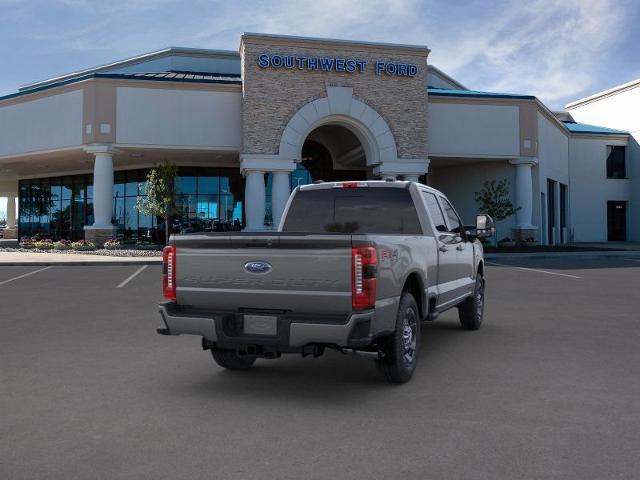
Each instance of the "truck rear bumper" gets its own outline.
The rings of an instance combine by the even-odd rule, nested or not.
[[[166,335],[176,335],[187,334],[201,336],[223,348],[232,348],[238,345],[262,345],[285,351],[299,348],[309,344],[328,344],[343,347],[363,347],[372,343],[374,335],[370,328],[374,323],[375,314],[373,310],[353,313],[347,317],[324,319],[320,316],[293,317],[284,315],[278,319],[278,331],[276,335],[246,335],[241,332],[241,315],[229,312],[216,313],[187,310],[178,306],[173,302],[164,302],[159,305],[159,310],[166,328],[158,329],[158,333]]]

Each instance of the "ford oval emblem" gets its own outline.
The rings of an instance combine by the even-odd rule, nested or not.
[[[272,267],[268,262],[256,260],[257,261],[252,261],[245,263],[244,268],[247,272],[254,274],[265,274],[271,271]]]

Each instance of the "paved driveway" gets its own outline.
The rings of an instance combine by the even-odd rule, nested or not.
[[[640,261],[623,259],[573,260],[506,261],[487,267],[488,287],[485,326],[478,332],[461,331],[453,311],[423,327],[423,345],[415,378],[404,386],[390,386],[378,380],[370,360],[331,353],[317,359],[290,356],[274,361],[262,360],[249,372],[227,372],[217,367],[195,337],[161,337],[153,331],[159,324],[155,304],[159,299],[160,266],[0,267],[0,478],[13,479],[329,479],[416,479],[637,478],[640,467],[640,297]]]

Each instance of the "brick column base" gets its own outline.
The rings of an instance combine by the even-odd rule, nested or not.
[[[16,228],[6,228],[3,232],[3,238],[6,239],[17,239],[18,237],[18,229]]]
[[[93,242],[97,247],[102,247],[107,239],[114,238],[115,232],[115,227],[98,228],[86,226],[84,230],[85,230],[85,240]]]

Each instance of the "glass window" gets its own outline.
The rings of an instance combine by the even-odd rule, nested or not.
[[[138,213],[135,207],[136,203],[136,197],[126,197],[125,200],[125,238],[136,238],[138,229]]]
[[[138,186],[139,182],[138,173],[135,169],[134,171],[129,171],[125,172],[126,174],[126,179],[124,195],[128,196],[138,196]]]
[[[428,210],[437,231],[442,232],[448,231],[444,217],[440,206],[435,195],[431,193],[427,192],[423,192]]]
[[[123,233],[126,225],[125,218],[125,206],[123,197],[115,197],[113,201],[114,202],[113,217],[113,222],[117,229],[118,229],[119,233]]]
[[[197,194],[218,194],[220,183],[220,178],[216,176],[199,176],[197,179]],[[228,187],[228,181],[227,183],[227,189]]]
[[[457,214],[448,200],[443,197],[440,197],[444,210],[450,229],[450,231],[458,233],[462,232],[462,223],[460,219]]]
[[[626,178],[626,146],[607,146],[607,178],[614,179],[622,179]]]
[[[367,187],[358,189],[325,189],[298,191],[287,216],[283,230],[288,231],[317,233],[326,232],[394,234],[418,234],[422,233],[413,201],[408,190],[397,188],[382,188]]]
[[[80,239],[84,236],[83,226],[93,224],[93,175],[85,175],[21,180],[19,190],[20,219],[19,223],[20,235],[45,235],[54,238]],[[176,183],[179,189],[189,193],[178,195],[177,204],[179,213],[173,220],[173,230],[178,231],[217,231],[238,230],[242,228],[243,210],[244,180],[236,168],[194,168],[180,168]],[[120,238],[162,241],[163,232],[159,234],[156,218],[139,214],[135,208],[137,196],[143,192],[139,185],[145,183],[149,169],[118,171],[114,173],[113,202],[113,222]]]
[[[71,200],[73,196],[73,178],[69,176],[62,178],[62,184],[61,188],[62,196],[61,198],[64,200]]]
[[[86,176],[82,175],[74,176],[73,183],[73,200],[78,201],[84,201],[86,189]]]
[[[184,176],[179,173],[175,180],[175,187],[178,194],[195,194],[197,191],[197,176]]]
[[[123,198],[125,195],[125,189],[126,177],[124,171],[118,171],[114,173],[113,196],[119,198]]]
[[[93,175],[88,175],[87,180],[86,194],[88,199],[93,198]]]

